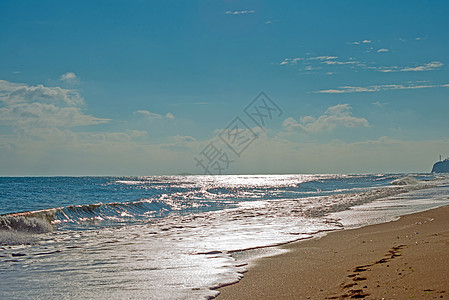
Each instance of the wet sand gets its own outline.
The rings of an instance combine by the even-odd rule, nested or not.
[[[220,288],[217,300],[234,299],[439,299],[449,299],[449,205],[435,209],[404,216],[397,221],[368,226],[356,229],[332,232],[322,238],[302,241],[283,246],[291,252],[276,256],[259,259],[248,271],[239,283]]]

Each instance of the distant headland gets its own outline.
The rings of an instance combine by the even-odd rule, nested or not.
[[[440,157],[440,161],[439,161],[434,164],[431,172],[434,173],[449,173],[449,158],[444,159],[446,160],[441,160],[441,155]]]

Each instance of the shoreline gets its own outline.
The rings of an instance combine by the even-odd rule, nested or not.
[[[449,205],[402,216],[397,220],[350,229],[332,231],[323,236],[289,243],[279,247],[289,251],[277,255],[256,259],[249,267],[243,278],[239,282],[217,288],[220,293],[215,299],[347,299],[351,298],[370,299],[408,299],[412,297],[428,299],[449,297],[449,268],[446,264],[449,260]]]

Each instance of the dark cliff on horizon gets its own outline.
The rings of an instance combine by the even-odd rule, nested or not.
[[[430,172],[435,173],[449,173],[449,158],[444,159],[446,160],[436,162],[433,166],[432,171]]]

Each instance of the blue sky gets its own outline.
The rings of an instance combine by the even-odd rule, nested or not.
[[[188,173],[201,174],[208,170],[212,173],[361,173],[384,172],[428,172],[438,155],[449,156],[448,118],[449,100],[449,37],[447,33],[449,8],[448,1],[102,1],[4,1],[0,1],[0,175],[149,175]],[[253,122],[243,110],[262,90],[281,109],[262,126]],[[248,126],[239,128],[244,136],[258,136],[238,155],[219,136],[235,127],[227,127],[237,116]],[[229,159],[224,167],[204,169],[198,161],[210,148],[211,144]]]

